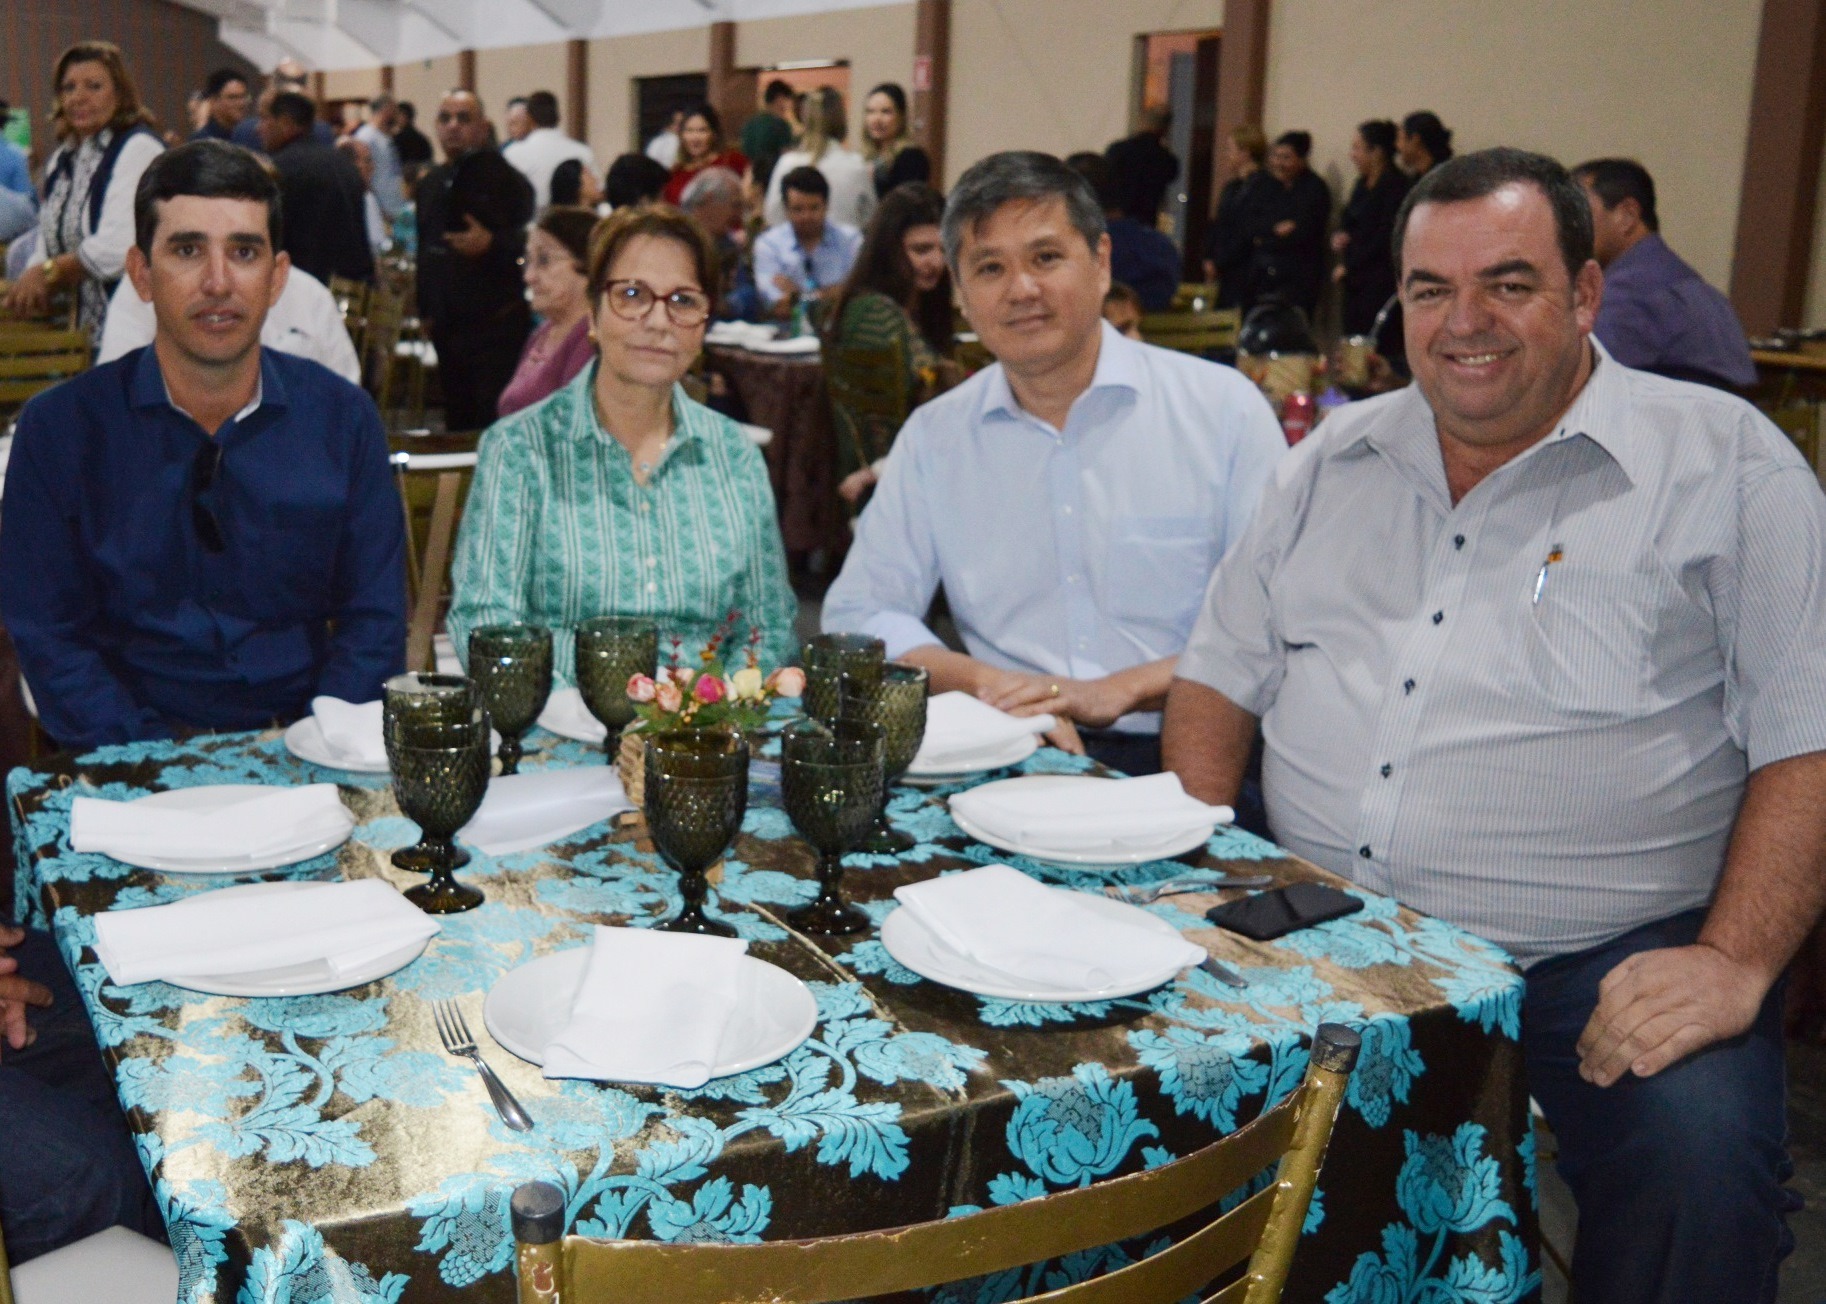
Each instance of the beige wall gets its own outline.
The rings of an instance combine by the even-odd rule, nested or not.
[[[1475,22],[1462,0],[1276,0],[1270,26],[1266,130],[1307,129],[1315,134],[1314,165],[1335,187],[1350,174],[1346,151],[1356,122],[1430,107],[1454,130],[1455,149],[1511,144],[1548,152],[1570,165],[1598,155],[1634,156],[1655,175],[1663,236],[1712,283],[1728,290],[1760,14],[1757,0],[1543,0],[1475,6]]]
[[[504,133],[506,104],[509,99],[525,96],[536,90],[548,90],[557,96],[562,115],[566,99],[566,45],[561,42],[477,51],[476,57],[476,90],[497,130]],[[561,116],[560,128],[575,135],[575,124],[564,123]]]
[[[435,120],[438,105],[444,95],[458,84],[458,56],[449,56],[395,65],[394,74],[394,92],[396,99],[414,103],[417,128],[436,144]]]
[[[369,69],[328,71],[324,75],[324,96],[331,101],[360,97],[370,99],[381,91],[379,67]]]
[[[860,102],[872,87],[886,81],[897,82],[910,91],[913,65],[915,8],[911,3],[745,22],[738,26],[736,60],[738,67],[759,67],[782,62],[810,59],[849,60],[849,145],[857,148],[863,135]],[[980,0],[963,0],[966,5]]]
[[[634,140],[636,125],[634,78],[706,71],[709,36],[707,27],[592,40],[588,47],[589,103],[589,142],[604,170],[621,153],[640,147]]]
[[[952,12],[951,78],[945,183],[947,188],[970,163],[999,149],[1035,148],[1061,155],[1080,150],[1099,150],[1128,132],[1134,38],[1145,33],[1221,27],[1223,0],[959,0]],[[1276,23],[1284,0],[1276,0]]]

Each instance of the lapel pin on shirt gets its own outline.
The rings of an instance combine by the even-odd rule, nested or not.
[[[1538,606],[1543,595],[1551,566],[1563,560],[1563,545],[1555,543],[1540,567],[1533,589],[1532,604]]]

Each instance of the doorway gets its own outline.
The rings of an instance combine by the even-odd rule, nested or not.
[[[1136,74],[1130,120],[1138,126],[1143,111],[1160,106],[1170,111],[1171,119],[1165,143],[1182,164],[1178,179],[1168,190],[1162,209],[1162,226],[1183,253],[1182,276],[1188,280],[1200,279],[1205,232],[1213,200],[1213,166],[1221,31],[1213,30],[1145,34],[1136,38],[1135,62]]]
[[[637,78],[634,83],[636,99],[636,139],[629,144],[633,151],[644,151],[646,144],[666,128],[675,112],[682,112],[705,101],[707,96],[707,77],[702,72]]]

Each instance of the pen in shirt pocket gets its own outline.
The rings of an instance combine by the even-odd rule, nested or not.
[[[1532,604],[1538,606],[1544,593],[1551,566],[1563,560],[1563,545],[1555,542],[1540,567],[1533,587]]]

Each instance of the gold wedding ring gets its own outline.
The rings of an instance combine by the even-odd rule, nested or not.
[[[1049,694],[1050,698],[1055,698],[1059,697],[1061,692],[1059,684],[1055,682],[1050,685]]]

